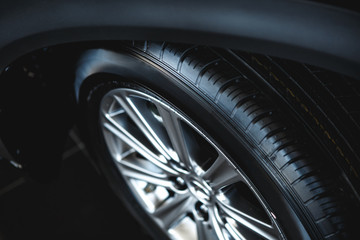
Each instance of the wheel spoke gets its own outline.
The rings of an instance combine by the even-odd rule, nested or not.
[[[124,109],[127,114],[148,139],[155,148],[167,159],[171,159],[171,157],[168,153],[168,148],[159,135],[159,129],[153,129],[154,125],[154,124],[149,123],[138,108],[131,99],[124,94],[120,95],[114,96],[115,100],[119,102],[119,103]],[[147,109],[141,109],[142,111],[146,111],[144,110],[150,111]]]
[[[187,192],[183,194],[176,194],[163,203],[163,205],[156,209],[154,213],[153,212],[153,216],[161,220],[162,224],[165,229],[169,229],[174,225],[180,220],[186,216],[187,214],[191,212],[195,202],[195,199],[188,193],[190,192]]]
[[[126,161],[122,161],[118,163],[120,169],[125,177],[128,177],[134,179],[141,180],[154,185],[164,187],[172,190],[175,189],[173,184],[171,180],[169,180],[168,175],[154,172],[149,170],[143,166],[139,164],[134,164],[135,160],[131,162],[130,161]]]
[[[211,231],[208,227],[208,225],[203,220],[199,220],[201,219],[195,217],[195,220],[197,232],[197,239],[200,240],[207,240],[212,238],[208,236]],[[196,215],[195,213],[194,215]]]
[[[213,208],[209,208],[209,219],[211,223],[212,227],[213,227],[217,237],[217,239],[222,240],[226,240],[225,236],[224,235],[224,231],[225,229],[223,224],[220,218],[219,213],[216,207],[211,207]]]
[[[166,109],[161,105],[160,104],[156,104],[159,113],[163,120],[163,124],[167,132],[173,147],[178,156],[179,160],[183,163],[189,171],[193,170],[194,167],[189,155],[189,153],[186,146],[186,142],[183,134],[183,130],[181,126],[180,120],[178,116],[170,110]]]
[[[218,158],[217,158],[207,171],[203,174],[203,178],[209,182],[212,189],[216,191],[224,187],[229,185],[240,181],[244,181],[244,180],[241,175],[234,166],[231,165],[222,154],[219,154]]]
[[[266,239],[277,239],[276,234],[276,232],[273,226],[266,223],[241,211],[237,209],[222,201],[218,201],[220,208],[225,214],[227,216],[249,229],[253,232]]]
[[[172,174],[176,174],[176,171],[174,170],[170,167],[165,164],[163,159],[162,159],[157,155],[155,154],[145,146],[136,138],[107,114],[105,114],[105,118],[109,121],[105,122],[104,123],[104,127],[109,131],[119,138],[140,154],[157,166],[162,169],[162,170]]]
[[[234,226],[230,225],[232,224],[227,223],[226,222],[225,227],[230,235],[235,240],[252,240],[254,239],[247,237],[249,238],[244,237],[238,230],[234,229]]]

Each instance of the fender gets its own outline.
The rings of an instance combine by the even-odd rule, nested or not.
[[[3,0],[0,12],[0,71],[20,56],[40,48],[63,43],[97,40],[160,40],[209,45],[232,48],[290,59],[315,65],[329,69],[360,79],[360,14],[348,10],[308,1],[284,0],[225,0],[221,1],[207,0],[192,1],[188,0],[179,1],[157,0],[150,1],[144,0],[90,0],[50,0],[17,1]]]

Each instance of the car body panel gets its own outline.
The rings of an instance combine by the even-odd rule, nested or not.
[[[360,15],[354,12],[307,1],[281,0],[268,1],[260,0],[188,1],[175,1],[157,0],[153,1],[139,0],[124,0],[120,1],[110,0],[65,0],[45,1],[41,0],[25,1],[20,0],[12,1],[4,0],[0,12],[0,69],[4,69],[7,65],[20,56],[39,48],[57,44],[80,41],[99,40],[161,40],[212,45],[222,47],[228,47],[291,59],[316,65],[337,71],[359,79],[360,69]]]

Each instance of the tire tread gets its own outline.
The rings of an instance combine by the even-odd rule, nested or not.
[[[262,92],[224,57],[207,47],[149,42],[137,42],[134,46],[145,54],[155,58],[178,73],[213,102],[235,123],[245,132],[248,133],[289,185],[291,189],[299,198],[308,216],[314,220],[316,229],[323,234],[323,239],[346,239],[344,226],[347,220],[343,217],[346,210],[339,184],[334,179],[325,169],[322,163],[324,159],[319,160],[307,153],[307,146],[298,140],[295,129],[282,121],[282,114],[276,105],[272,104]],[[331,93],[338,99],[346,94],[350,89],[345,89],[339,94]],[[350,113],[359,113],[360,109],[353,109]],[[355,93],[360,98],[360,91]],[[311,74],[318,75],[314,70]]]

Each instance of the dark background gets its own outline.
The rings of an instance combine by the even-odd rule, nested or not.
[[[0,160],[0,240],[27,239],[140,239],[151,239],[131,216],[119,200],[112,192],[90,158],[82,141],[78,136],[76,129],[72,129],[69,135],[66,147],[63,153],[63,164],[59,178],[52,182],[45,184],[37,182],[27,177],[25,173],[15,168],[5,160]]]

